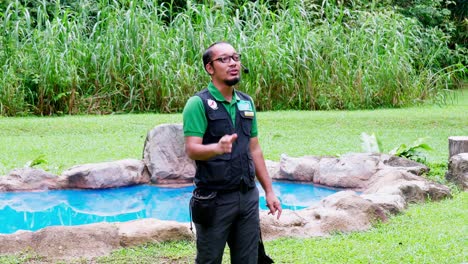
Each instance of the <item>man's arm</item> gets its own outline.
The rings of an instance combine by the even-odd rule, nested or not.
[[[191,159],[196,160],[207,160],[217,155],[220,155],[226,153],[230,153],[232,150],[232,144],[237,138],[237,134],[230,135],[225,135],[220,139],[218,143],[208,144],[202,144],[202,138],[194,136],[185,136],[185,149],[187,154]]]
[[[265,192],[265,194],[267,205],[270,211],[270,214],[275,215],[276,212],[278,212],[277,219],[279,219],[282,212],[281,204],[273,191],[271,178],[269,177],[268,173],[261,148],[257,137],[250,138],[250,149],[254,164],[257,178]]]

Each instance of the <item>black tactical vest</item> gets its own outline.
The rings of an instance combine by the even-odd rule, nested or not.
[[[254,165],[249,146],[253,119],[253,116],[246,116],[244,111],[240,111],[236,105],[236,124],[233,124],[230,115],[220,101],[217,101],[209,92],[207,88],[195,94],[201,98],[204,105],[205,113],[208,123],[207,129],[203,137],[203,144],[217,143],[224,135],[229,134],[237,133],[238,137],[232,147],[232,152],[219,155],[205,161],[196,160],[196,168],[195,183],[197,187],[215,190],[232,190],[239,189],[242,180],[249,188],[255,187],[255,172]],[[237,98],[252,102],[249,96],[242,92],[236,91]],[[208,105],[209,99],[216,102],[216,107]]]

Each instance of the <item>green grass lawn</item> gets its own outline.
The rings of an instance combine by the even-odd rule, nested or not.
[[[434,171],[430,177],[445,184],[443,175],[448,157],[448,136],[468,135],[468,91],[457,91],[457,99],[452,103],[440,106],[432,105],[399,109],[384,109],[360,111],[290,111],[258,113],[261,144],[266,158],[278,161],[282,153],[292,156],[313,155],[337,155],[349,152],[360,152],[360,136],[362,132],[375,133],[382,143],[384,153],[403,143],[409,144],[419,138],[428,137],[426,142],[434,149],[426,152],[428,164]],[[280,239],[266,242],[267,252],[279,263],[468,263],[468,194],[454,189],[454,198],[444,201],[410,206],[403,214],[392,217],[389,222],[380,224],[367,232],[347,234],[337,234],[327,238],[293,239]],[[14,168],[22,167],[29,162],[40,157],[47,162],[37,166],[57,174],[73,165],[130,158],[141,158],[146,133],[153,127],[163,123],[182,123],[181,114],[164,115],[160,114],[142,114],[137,115],[84,116],[9,118],[0,118],[0,174],[4,175]],[[193,242],[182,241],[169,243],[147,245],[116,251],[112,256],[96,259],[96,263],[193,263],[195,248]],[[26,255],[1,257],[0,263],[20,263],[35,260]]]
[[[313,155],[337,155],[349,152],[361,152],[360,137],[361,132],[374,133],[382,141],[383,152],[387,152],[403,143],[409,144],[421,137],[428,137],[426,142],[434,149],[427,152],[427,161],[433,163],[446,163],[448,156],[448,136],[468,135],[468,90],[464,92],[458,91],[459,95],[453,104],[441,106],[428,106],[398,109],[386,109],[359,111],[296,111],[262,112],[258,113],[260,133],[259,137],[266,159],[278,161],[282,153],[292,156]],[[38,166],[52,172],[58,173],[74,165],[93,162],[98,162],[130,158],[141,158],[146,134],[151,128],[164,123],[182,123],[182,114],[140,114],[134,115],[84,116],[8,118],[0,116],[0,175],[7,174],[11,169],[21,167],[33,160],[41,157],[48,162]]]

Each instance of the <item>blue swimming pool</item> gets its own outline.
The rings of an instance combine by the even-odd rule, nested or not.
[[[20,230],[26,230],[35,231],[48,226],[62,225],[67,226],[87,224],[99,222],[121,222],[145,218],[155,218],[163,220],[173,220],[181,222],[190,222],[188,206],[193,186],[181,188],[168,188],[145,185],[139,185],[130,187],[100,190],[59,190],[40,192],[18,192],[0,193],[0,234],[10,234]],[[283,182],[274,182],[273,187],[281,202],[284,209],[300,210],[309,206],[327,196],[336,192],[336,189],[315,186],[311,184],[306,184]],[[260,210],[266,210],[263,190],[259,186],[260,194]]]

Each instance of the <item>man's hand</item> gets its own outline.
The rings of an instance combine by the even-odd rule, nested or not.
[[[231,135],[224,135],[219,141],[217,145],[218,145],[219,152],[217,153],[222,154],[227,153],[231,153],[232,149],[232,145],[233,143],[237,138],[237,134],[235,133]]]
[[[267,206],[268,207],[270,211],[268,214],[276,215],[275,214],[277,211],[277,219],[279,219],[281,215],[282,211],[281,203],[280,202],[274,193],[268,193],[270,194],[266,194],[266,198]]]

